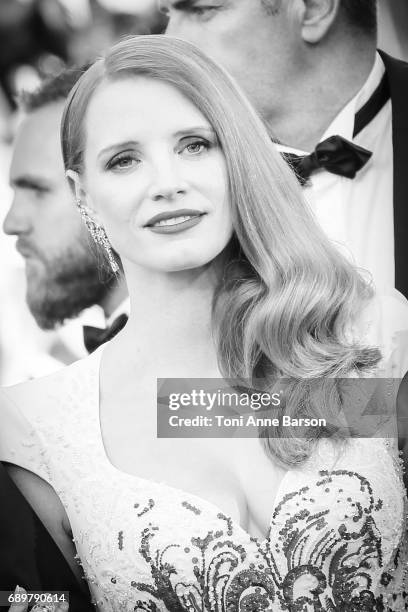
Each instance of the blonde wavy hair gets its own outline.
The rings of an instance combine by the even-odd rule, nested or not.
[[[371,289],[353,266],[334,249],[313,218],[302,196],[301,189],[293,172],[283,160],[272,143],[265,127],[234,80],[218,65],[188,42],[164,36],[139,36],[123,40],[108,51],[105,58],[97,60],[79,80],[69,95],[62,122],[61,135],[65,168],[83,172],[83,155],[86,139],[84,121],[90,98],[101,83],[142,75],[164,82],[176,88],[198,108],[215,130],[226,160],[234,231],[234,236],[226,251],[226,262],[221,281],[214,298],[213,320],[220,367],[224,376],[249,382],[262,380],[263,389],[272,389],[278,376],[289,377],[286,398],[293,417],[334,417],[342,402],[334,382],[330,380],[319,394],[311,392],[309,379],[343,377],[373,368],[379,359],[379,350],[361,345],[350,337],[350,329],[358,314],[372,295]],[[300,437],[278,428],[262,434],[264,446],[273,458],[288,466],[302,463],[310,454],[313,440],[323,434],[323,430]]]

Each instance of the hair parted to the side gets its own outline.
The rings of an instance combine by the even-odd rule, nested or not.
[[[191,44],[174,38],[159,36],[140,36],[125,40],[114,46],[103,60],[98,60],[79,81],[68,99],[62,123],[63,156],[66,169],[83,172],[83,152],[86,141],[85,121],[87,108],[93,93],[101,83],[140,76],[157,79],[176,88],[198,108],[214,128],[226,159],[234,231],[234,236],[226,251],[228,255],[223,277],[214,299],[213,317],[220,367],[224,376],[241,380],[263,379],[263,389],[273,386],[276,376],[294,377],[289,396],[297,401],[292,404],[294,415],[328,417],[326,398],[315,399],[303,379],[346,376],[375,366],[379,358],[379,350],[362,346],[350,337],[350,327],[365,303],[371,296],[371,290],[356,271],[331,245],[310,214],[296,179],[271,142],[264,126],[239,88],[224,70]],[[287,465],[299,464],[309,456],[311,448],[311,439],[287,438],[287,429],[283,438],[276,429],[264,438],[265,447],[272,456]],[[334,414],[340,402],[331,402]]]

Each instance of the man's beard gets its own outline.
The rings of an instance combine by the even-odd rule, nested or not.
[[[93,254],[87,245],[78,244],[76,248],[66,249],[64,253],[49,259],[42,254],[32,262],[32,266],[40,265],[39,269],[30,269],[30,263],[26,262],[27,289],[26,296],[28,306],[39,327],[43,329],[52,329],[66,320],[77,317],[83,310],[94,305],[101,305],[109,293],[117,283],[117,278],[109,269],[103,256],[99,253]]]

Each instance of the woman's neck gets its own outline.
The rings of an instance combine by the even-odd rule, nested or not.
[[[163,273],[128,266],[126,274],[131,304],[131,314],[127,325],[120,339],[121,349],[134,366],[143,366],[143,370],[159,377],[209,377],[218,375],[216,354],[212,332],[211,318],[212,304],[217,278],[213,267],[181,272]]]

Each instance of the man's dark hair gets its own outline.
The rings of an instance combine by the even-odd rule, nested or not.
[[[341,0],[340,8],[347,23],[351,26],[370,36],[375,36],[377,31],[377,0]]]
[[[39,87],[34,92],[23,92],[20,99],[21,105],[25,112],[31,112],[53,103],[66,100],[71,89],[82,75],[86,71],[90,64],[80,67],[75,67],[67,68],[57,75],[50,77],[43,81]]]

